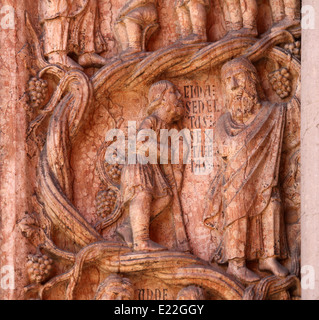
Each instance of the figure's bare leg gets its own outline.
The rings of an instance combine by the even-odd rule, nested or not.
[[[225,12],[225,17],[226,27],[228,31],[224,39],[230,39],[238,37],[254,37],[258,35],[257,31],[257,27],[256,21],[258,10],[256,0],[225,0],[225,3],[223,7]]]
[[[119,226],[118,227],[116,231],[119,236],[124,240],[127,245],[131,248],[133,247],[133,240],[132,229],[130,219],[130,217],[129,217],[125,219],[123,223]]]
[[[226,27],[228,32],[239,30],[243,27],[243,21],[241,9],[240,0],[225,0],[225,3],[223,7],[227,12],[225,12],[225,16],[227,16],[229,20],[226,20]]]
[[[153,200],[151,207],[151,215],[150,220],[151,222],[155,219],[171,204],[172,198],[169,194],[165,197],[159,198],[160,199]],[[124,240],[129,247],[133,247],[133,241],[132,228],[130,220],[130,216],[117,228],[117,232],[120,237]]]
[[[106,59],[99,55],[94,52],[88,52],[79,56],[78,61],[81,66],[86,67],[99,67],[103,66],[107,63],[107,59]]]
[[[176,10],[179,21],[181,35],[182,39],[186,38],[192,34],[192,23],[190,18],[190,14],[188,10],[185,6],[181,6],[183,7],[177,7]]]
[[[117,39],[121,46],[122,51],[124,51],[128,49],[129,43],[128,37],[125,25],[121,22],[117,22],[114,27]]]
[[[152,221],[156,218],[167,208],[168,208],[172,201],[172,197],[170,195],[166,195],[168,196],[157,199],[152,202],[151,217],[151,221]]]
[[[281,232],[280,227],[281,223],[280,221],[280,217],[282,213],[282,209],[281,202],[279,196],[273,196],[268,206],[265,210],[262,216],[263,241],[264,253],[263,257],[259,261],[259,269],[262,271],[269,271],[278,276],[282,277],[288,275],[289,271],[283,266],[278,262],[277,257],[280,250],[280,234]]]
[[[99,67],[104,65],[107,63],[107,59],[104,58],[96,53],[95,42],[95,22],[97,18],[98,10],[96,1],[89,1],[88,8],[87,6],[86,10],[83,15],[79,15],[77,19],[81,19],[81,36],[79,42],[79,46],[81,49],[81,53],[78,58],[79,64],[84,67]]]
[[[191,1],[189,4],[189,8],[192,26],[194,36],[196,37],[199,42],[206,42],[207,40],[207,12],[206,8],[203,4],[199,3],[196,1]]]
[[[229,5],[228,8],[231,22],[228,26],[229,31],[225,38],[225,39],[229,38],[242,37],[255,37],[258,35],[257,28],[257,19],[258,9],[256,0],[240,0],[236,1],[232,0],[226,0]]]
[[[246,260],[247,236],[248,218],[245,217],[233,222],[225,231],[224,236],[224,245],[225,255],[228,261],[228,266],[227,273],[231,274],[241,281],[248,283],[257,281],[261,278],[252,271],[246,267]]]
[[[298,14],[297,13],[299,9],[299,0],[279,0],[281,1],[279,4],[278,0],[270,0],[271,8],[272,8],[273,16],[274,23],[271,29],[272,33],[274,31],[283,30],[296,26],[300,24],[300,20],[297,16]]]
[[[123,54],[126,55],[135,53],[143,51],[142,50],[142,28],[140,25],[133,21],[129,19],[125,19],[124,21],[128,39],[128,47]]]
[[[227,272],[228,273],[234,276],[241,281],[245,283],[250,283],[255,282],[260,280],[260,278],[257,274],[250,270],[246,267],[246,263],[244,259],[235,259],[229,261]]]
[[[45,33],[44,42],[44,53],[47,59],[50,64],[59,64],[67,67],[73,69],[71,68],[83,69],[77,63],[68,56],[67,48],[68,46],[69,20],[70,19],[61,17],[56,19],[50,20],[44,22],[44,35]]]
[[[83,68],[67,55],[67,52],[63,51],[56,51],[58,52],[54,52],[47,54],[47,58],[49,63],[52,64],[59,64],[71,69],[76,69],[83,70]]]
[[[300,0],[284,0],[285,9],[285,13],[286,17],[287,17],[293,21],[294,20],[295,20],[299,21],[300,15],[299,10],[300,12]]]
[[[273,273],[275,275],[280,277],[284,277],[288,275],[289,273],[288,269],[281,265],[276,258],[277,257],[270,257],[268,258],[259,260],[259,269],[262,271],[269,271]]]
[[[243,21],[243,26],[242,33],[243,35],[252,36],[256,36],[258,35],[257,28],[257,22],[258,8],[256,0],[240,0],[241,4]]]
[[[299,24],[300,24],[300,0],[284,0],[285,10],[285,19],[287,22],[287,28],[295,26]]]
[[[151,207],[153,198],[151,194],[143,191],[137,194],[135,198],[131,201],[129,209],[130,213],[130,217],[132,229],[134,245],[134,251],[161,251],[166,250],[166,248],[150,240],[149,230],[150,224]]]
[[[270,6],[272,11],[273,23],[275,24],[279,22],[284,19],[285,15],[285,9],[283,0],[269,0],[270,2]]]

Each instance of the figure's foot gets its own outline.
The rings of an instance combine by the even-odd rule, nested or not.
[[[118,227],[116,231],[119,236],[125,241],[128,246],[128,247],[132,248],[133,246],[133,238],[132,229],[129,221],[127,221]]]
[[[107,59],[106,59],[95,53],[86,53],[81,55],[80,55],[78,59],[79,64],[84,67],[100,67],[104,66],[107,62]]]
[[[151,240],[144,240],[146,241],[142,241],[136,242],[134,244],[134,251],[144,251],[149,252],[164,251],[168,249],[156,243]]]
[[[183,44],[191,44],[202,43],[207,42],[207,36],[205,36],[193,33],[186,37],[179,40],[177,41]]]
[[[247,283],[251,283],[256,282],[260,280],[260,278],[257,274],[250,270],[246,267],[245,263],[241,262],[239,263],[236,261],[229,261],[229,265],[227,270],[227,274],[228,273],[236,277],[236,278],[242,282]]]
[[[130,47],[128,48],[121,53],[120,56],[124,57],[127,56],[137,53],[142,52],[142,50],[143,49],[139,48]]]
[[[289,273],[288,269],[283,266],[278,262],[276,258],[272,257],[271,258],[261,259],[259,261],[259,269],[262,271],[269,271],[273,273],[275,275],[279,277],[284,277],[288,275]]]
[[[253,38],[258,36],[258,32],[256,28],[242,28],[238,30],[232,30],[227,33],[223,39],[224,40],[226,40],[239,37],[253,37]]]
[[[278,22],[274,24],[271,28],[271,32],[273,32],[281,30],[286,30],[290,28],[298,26],[300,24],[300,20],[294,19],[287,17],[285,17],[285,18]]]
[[[71,69],[78,69],[83,71],[83,68],[77,63],[72,59],[69,57],[67,57],[67,67]]]
[[[54,52],[48,55],[48,62],[51,64],[61,65],[68,68],[69,69],[76,69],[83,70],[83,68],[66,54],[65,52]]]

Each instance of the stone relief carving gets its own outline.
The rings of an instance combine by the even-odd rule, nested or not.
[[[130,280],[126,278],[122,278],[122,277],[116,274],[112,274],[103,282],[101,284],[98,289],[94,298],[94,300],[133,300],[134,296],[134,289],[133,285]]]
[[[270,5],[272,10],[273,22],[274,23],[271,29],[273,31],[287,29],[298,26],[300,23],[300,0],[282,0],[278,1],[274,0],[270,0]]]
[[[222,69],[222,79],[225,84],[226,104],[227,113],[220,117],[216,126],[217,165],[219,169],[211,188],[210,198],[211,202],[207,213],[206,224],[221,231],[222,235],[222,241],[214,259],[220,263],[228,262],[228,272],[234,275],[244,282],[255,282],[260,278],[246,267],[246,261],[259,259],[259,269],[269,271],[278,276],[286,276],[289,271],[276,260],[287,257],[287,246],[278,176],[283,139],[283,135],[286,118],[286,113],[300,108],[298,96],[292,100],[288,106],[281,104],[273,104],[262,101],[258,94],[257,87],[259,82],[256,69],[247,59],[237,58],[225,64]]]
[[[99,25],[98,1],[41,2],[41,23],[44,32],[43,47],[28,17],[26,21],[31,49],[37,60],[37,74],[30,76],[29,90],[31,114],[27,137],[39,147],[31,158],[35,178],[32,210],[18,225],[37,250],[27,259],[30,285],[26,287],[26,297],[45,299],[59,298],[72,300],[80,297],[91,267],[96,268],[91,272],[92,294],[83,298],[99,300],[122,299],[136,299],[149,289],[148,297],[165,297],[174,299],[285,299],[298,296],[300,248],[294,239],[298,239],[300,210],[299,192],[299,120],[298,84],[300,73],[300,31],[295,22],[286,24],[285,16],[273,21],[286,26],[277,29],[277,25],[259,37],[256,21],[258,7],[256,1],[218,1],[223,9],[228,35],[214,44],[206,37],[207,15],[217,1],[171,1],[171,9],[176,16],[181,39],[172,39],[171,45],[147,53],[147,42],[156,41],[151,35],[165,19],[161,19],[162,9],[156,1],[133,0],[119,5],[118,15],[112,26],[121,48],[111,59],[102,58],[102,52],[106,50]],[[210,127],[214,133],[213,171],[207,176],[197,177],[187,163],[172,164],[171,157],[163,164],[158,163],[158,155],[148,154],[152,145],[157,152],[161,150],[160,129],[190,129],[191,142],[188,148],[190,154],[194,152],[193,144],[196,131],[187,122],[190,105],[200,116],[209,110],[200,107],[203,88],[213,82],[217,95]],[[107,131],[113,129],[126,130],[127,121],[138,121],[136,133],[144,138],[137,142],[136,158],[147,155],[156,160],[156,164],[107,163],[106,150],[115,142],[103,141]],[[205,198],[195,188],[191,196],[200,205],[193,209],[187,194],[198,184],[210,194]],[[201,237],[194,237],[191,223],[194,218],[208,233]],[[210,254],[201,248],[206,241],[215,251],[213,262]],[[155,136],[143,136],[143,129],[154,130]],[[225,96],[220,90],[225,84]],[[88,156],[81,158],[83,149]],[[205,212],[203,203],[209,203]],[[200,124],[202,132],[207,128]]]
[[[180,27],[181,35],[181,43],[190,43],[207,42],[207,12],[210,6],[210,0],[176,0],[175,5]]]
[[[251,36],[253,37],[258,35],[257,26],[257,4],[256,0],[227,0],[222,2],[222,7],[224,11],[226,28],[228,32],[227,37],[244,36]]]
[[[92,66],[101,66],[105,64],[106,60],[97,54],[106,50],[105,42],[99,29],[98,12],[98,0],[87,0],[71,1],[65,0],[63,1],[40,1],[39,4],[40,17],[43,28],[44,36],[44,54],[50,64],[60,64],[68,67],[81,69],[81,66],[85,67]],[[76,54],[78,59],[78,64],[69,56],[70,52]]]
[[[39,283],[43,282],[49,278],[52,267],[53,260],[48,257],[48,256],[40,254],[36,254],[38,255],[29,255],[27,264],[26,264],[28,268],[28,274],[31,282],[34,282]]]
[[[161,146],[157,140],[160,135],[160,130],[164,129],[169,130],[173,127],[174,122],[178,121],[183,116],[184,110],[182,105],[181,96],[178,90],[171,82],[163,80],[152,85],[149,92],[149,105],[147,109],[148,117],[144,119],[139,129],[139,132],[149,132],[150,129],[156,132],[156,136],[147,138],[142,142],[137,144],[137,164],[128,164],[124,166],[122,174],[120,195],[123,206],[129,206],[129,223],[125,223],[124,227],[118,229],[118,231],[126,241],[129,244],[133,243],[133,247],[135,251],[161,251],[167,248],[153,242],[149,236],[150,222],[156,218],[173,202],[179,202],[179,195],[177,190],[181,188],[181,181],[176,181],[176,176],[182,177],[182,172],[175,173],[171,164],[165,165],[159,165],[160,161],[159,157]],[[178,248],[184,251],[189,251],[187,236],[184,227],[180,205],[174,207],[174,211],[179,211],[176,215],[175,223]],[[143,164],[142,157],[151,145],[154,145],[158,154],[149,154],[149,159],[154,159],[159,164]],[[181,170],[181,165],[174,169]],[[169,149],[168,154],[171,153]]]
[[[291,53],[293,55],[298,59],[301,60],[301,43],[300,41],[296,41],[293,43],[285,44],[284,47],[284,49]]]
[[[287,68],[284,67],[282,68],[273,72],[269,74],[270,84],[271,82],[272,87],[276,92],[277,95],[282,99],[284,99],[288,97],[292,91],[290,79],[290,74]]]
[[[158,27],[158,17],[156,5],[158,0],[151,0],[147,1],[143,0],[129,0],[121,10],[115,24],[115,29],[118,40],[122,48],[122,55],[128,55],[144,51],[146,50],[147,41]]]
[[[184,288],[178,293],[177,300],[205,300],[205,294],[203,289],[199,287],[193,286],[189,286],[185,288]]]

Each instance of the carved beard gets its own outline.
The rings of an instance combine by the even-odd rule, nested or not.
[[[228,109],[231,113],[233,119],[241,120],[242,121],[250,116],[253,112],[254,108],[258,102],[258,96],[257,91],[254,85],[244,88],[240,88],[233,93],[228,95],[227,104]]]
[[[172,119],[172,122],[174,122],[178,121],[183,118],[184,114],[184,109],[183,102],[180,101],[173,107],[175,112],[174,111],[174,115]]]

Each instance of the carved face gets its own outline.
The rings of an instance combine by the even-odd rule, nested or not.
[[[182,97],[178,89],[174,86],[170,86],[166,91],[164,94],[163,99],[163,103],[166,107],[166,112],[169,113],[169,117],[172,121],[176,121],[180,119],[184,114],[184,110],[182,101]]]
[[[177,300],[205,300],[204,292],[201,288],[193,286],[189,286],[181,290],[178,295]]]
[[[224,84],[226,93],[226,97],[227,101],[226,104],[227,109],[232,113],[233,118],[239,119],[243,119],[247,117],[252,113],[254,106],[258,100],[258,96],[255,82],[249,72],[242,70],[230,70],[225,74],[224,79]]]
[[[99,300],[132,300],[133,298],[131,290],[128,290],[125,288],[120,284],[116,285],[115,284],[106,289],[100,297]]]

